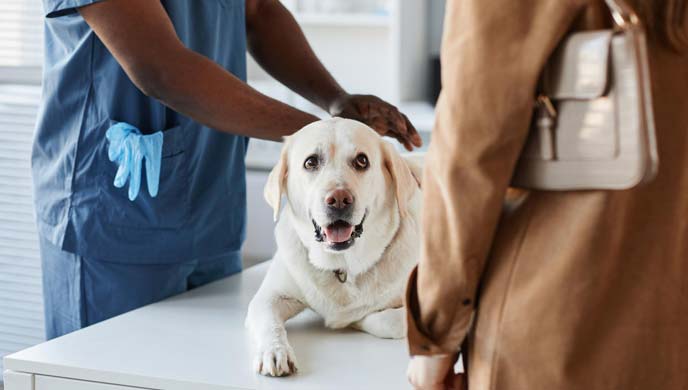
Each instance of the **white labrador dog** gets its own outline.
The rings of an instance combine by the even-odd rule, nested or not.
[[[419,250],[419,226],[421,195],[419,187],[420,167],[401,157],[393,147],[366,125],[353,120],[334,118],[310,124],[286,140],[278,163],[271,172],[265,188],[265,197],[279,219],[275,231],[278,248],[265,279],[249,305],[246,324],[253,336],[258,351],[253,366],[262,375],[278,376],[288,375],[296,371],[294,352],[287,339],[285,321],[308,307],[321,315],[329,328],[352,327],[382,338],[403,338],[406,332],[405,314],[402,304],[403,293],[408,274],[416,263]],[[282,194],[287,198],[285,207],[279,215]]]

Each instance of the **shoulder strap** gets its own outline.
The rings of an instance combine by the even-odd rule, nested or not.
[[[612,17],[617,27],[621,29],[626,29],[640,26],[641,24],[640,20],[635,12],[628,3],[623,0],[604,0],[611,12]]]

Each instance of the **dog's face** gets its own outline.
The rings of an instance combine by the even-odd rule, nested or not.
[[[265,197],[275,210],[276,218],[282,192],[286,189],[288,204],[296,218],[313,225],[312,245],[321,245],[325,251],[332,252],[346,251],[365,238],[369,229],[384,229],[384,226],[369,226],[376,222],[380,225],[381,215],[392,213],[404,213],[407,201],[418,186],[408,167],[392,146],[382,140],[380,136],[364,124],[351,120],[335,118],[310,124],[286,140],[279,163],[272,171],[265,190]]]

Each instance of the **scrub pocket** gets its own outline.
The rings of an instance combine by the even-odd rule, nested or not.
[[[101,194],[100,199],[102,210],[106,210],[107,220],[112,226],[143,230],[170,229],[180,228],[186,223],[189,215],[189,173],[185,148],[187,144],[184,125],[179,125],[163,131],[163,141],[159,190],[157,196],[153,198],[149,195],[145,175],[145,163],[142,172],[141,189],[135,201],[130,201],[127,196],[129,182],[122,188],[116,188],[113,183],[117,168],[116,164],[112,163],[107,175],[101,183]]]

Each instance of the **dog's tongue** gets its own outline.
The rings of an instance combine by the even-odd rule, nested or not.
[[[349,224],[343,223],[335,223],[325,227],[325,233],[328,241],[334,243],[340,243],[345,242],[349,240],[352,234],[353,230],[353,226]]]

